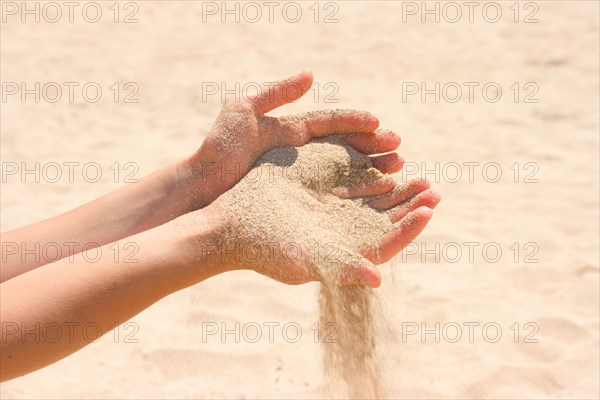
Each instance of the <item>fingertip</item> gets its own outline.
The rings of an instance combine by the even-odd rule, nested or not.
[[[398,223],[394,224],[395,228],[382,237],[378,246],[374,246],[367,249],[362,254],[366,259],[375,264],[381,264],[391,259],[409,243],[413,241],[424,228],[431,218],[433,214],[433,210],[426,206],[422,206],[410,212],[403,218]]]
[[[368,112],[367,111],[366,120],[366,130],[369,132],[377,130],[380,124],[380,122],[377,117],[376,117],[372,114]]]
[[[379,288],[382,282],[381,275],[377,269],[373,268],[363,273],[361,277],[360,283],[363,285],[373,288]]]
[[[421,206],[416,209],[408,213],[407,218],[410,216],[415,217],[424,222],[430,220],[433,214],[433,209],[427,206]]]
[[[285,104],[296,101],[309,91],[313,83],[313,73],[309,70],[304,70],[283,80],[275,82],[272,84],[262,86],[256,95],[250,96],[249,101],[254,108],[257,115],[262,116],[268,112]]]
[[[302,84],[301,85],[304,90],[304,94],[311,87],[313,83],[314,77],[313,73],[309,69],[305,69],[300,72],[300,73],[290,79],[297,82],[301,82]]]
[[[282,85],[279,87],[280,95],[285,104],[293,102],[305,95],[310,89],[313,83],[313,76],[312,71],[304,70],[299,73],[290,77],[282,82]]]
[[[381,274],[374,264],[364,258],[363,260],[347,264],[342,267],[339,284],[342,286],[349,286],[364,285],[375,289],[381,285]]]
[[[389,176],[386,176],[380,180],[381,182],[381,193],[379,193],[372,195],[372,196],[391,192],[396,186],[397,185],[396,181],[393,177]]]
[[[422,191],[429,189],[430,189],[431,185],[429,181],[423,178],[418,178],[411,180],[409,183],[410,186],[417,190]]]
[[[302,75],[311,80],[311,82],[313,78],[314,80],[314,75],[312,71],[308,68],[307,67],[303,69],[302,70],[298,75]]]
[[[346,139],[348,143],[358,151],[367,155],[388,153],[396,150],[400,144],[400,137],[393,132],[388,130],[376,129],[375,131],[369,132],[350,133]]]
[[[432,208],[436,207],[440,202],[442,198],[440,193],[436,191],[432,191],[431,194],[433,206]]]
[[[411,212],[423,206],[433,209],[436,207],[440,200],[439,194],[431,190],[425,190],[404,203],[402,203],[390,209],[389,213],[391,222],[395,223],[401,220]],[[412,215],[411,220],[416,219]]]
[[[401,143],[401,139],[399,135],[394,132],[390,130],[384,130],[378,129],[375,133],[377,137],[381,139],[381,140],[385,140],[387,145],[390,149],[389,151],[395,150],[399,147]]]
[[[385,174],[391,174],[401,171],[404,164],[404,160],[399,154],[395,152],[391,152],[380,156],[371,157],[371,161],[374,168]]]
[[[342,199],[359,198],[375,196],[390,192],[395,188],[396,184],[395,180],[390,177],[384,177],[375,181],[358,183],[351,186],[339,186],[332,189],[332,194]]]
[[[372,288],[378,288],[381,284],[381,275],[378,269],[374,265],[370,264],[371,265],[364,265],[360,267],[359,271],[359,275],[358,284],[368,286]]]
[[[365,111],[360,111],[348,110],[354,115],[351,115],[354,120],[355,118],[356,130],[354,133],[359,133],[363,134],[368,133],[372,133],[377,130],[379,126],[379,119],[369,112]]]

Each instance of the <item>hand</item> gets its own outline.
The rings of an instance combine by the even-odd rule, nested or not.
[[[398,186],[382,173],[373,174],[369,166],[371,158],[363,157],[367,162],[363,169],[370,171],[369,178],[354,179],[361,174],[355,164],[351,169],[346,158],[338,154],[330,155],[330,160],[311,145],[295,149],[283,149],[278,151],[295,151],[295,165],[307,166],[306,159],[319,153],[318,171],[340,178],[337,183],[315,190],[315,183],[327,182],[327,177],[319,176],[311,182],[313,169],[305,176],[304,171],[294,171],[299,180],[287,181],[289,165],[277,165],[277,159],[269,159],[270,153],[261,158],[254,169],[234,187],[200,213],[212,213],[212,220],[224,221],[214,242],[200,250],[203,260],[209,255],[218,261],[219,270],[251,269],[284,283],[299,284],[310,281],[332,279],[323,272],[324,262],[331,262],[336,273],[335,278],[338,283],[346,285],[359,284],[377,287],[381,282],[381,277],[375,265],[388,261],[418,235],[431,218],[433,209],[440,200],[439,194],[430,190],[427,181],[415,180]],[[185,226],[193,226],[201,217],[190,212]],[[335,223],[330,224],[331,220],[321,221],[330,210],[335,211]],[[338,185],[340,181],[351,182],[343,187]],[[374,244],[371,236],[378,235]]]
[[[187,212],[206,206],[241,180],[260,156],[269,150],[277,147],[302,146],[314,138],[335,134],[347,134],[345,141],[363,154],[386,153],[394,150],[400,145],[400,138],[393,132],[380,130],[376,131],[379,123],[377,119],[367,112],[348,110],[317,111],[298,115],[275,118],[265,115],[269,111],[296,100],[306,93],[312,85],[313,77],[311,73],[306,71],[297,75],[263,88],[255,96],[238,101],[226,101],[214,125],[199,150],[180,164],[178,176],[183,176],[184,193],[188,197],[181,202],[187,205]],[[402,167],[402,160],[393,152],[374,161],[385,172],[396,172]]]

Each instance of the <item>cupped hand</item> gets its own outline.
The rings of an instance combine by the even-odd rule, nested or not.
[[[276,147],[301,146],[307,143],[312,139],[335,134],[346,134],[344,140],[351,146],[363,154],[375,154],[392,152],[400,145],[400,137],[394,133],[386,130],[377,130],[379,123],[377,119],[368,112],[351,110],[334,110],[310,112],[292,116],[272,117],[265,114],[283,105],[297,100],[309,90],[313,82],[312,73],[306,71],[271,85],[262,87],[257,94],[236,101],[230,100],[226,101],[217,119],[199,150],[179,164],[179,176],[183,177],[181,185],[186,186],[184,191],[189,197],[182,202],[188,203],[188,212],[208,205],[242,179],[262,154]],[[398,172],[402,165],[402,161],[395,152],[372,160],[376,167],[386,173]]]

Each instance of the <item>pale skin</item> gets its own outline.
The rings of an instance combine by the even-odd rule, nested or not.
[[[345,133],[348,144],[364,154],[390,153],[399,146],[400,138],[393,132],[378,130],[378,120],[369,113],[358,111],[333,111],[323,114],[308,113],[299,116],[274,118],[264,114],[300,97],[309,90],[313,80],[311,72],[302,72],[269,88],[248,99],[226,103],[204,142],[194,154],[159,170],[141,180],[59,216],[2,234],[2,265],[0,269],[0,318],[4,337],[0,345],[0,381],[8,380],[34,371],[59,360],[89,344],[91,340],[80,330],[89,322],[96,324],[104,334],[168,295],[225,272],[249,267],[214,254],[202,253],[203,245],[217,241],[226,233],[238,228],[229,219],[219,196],[231,188],[247,173],[258,158],[272,148],[284,146],[302,146],[313,138]],[[364,264],[351,266],[344,284],[361,284],[378,287],[382,280],[375,265],[387,261],[418,235],[428,222],[440,198],[424,181],[414,181],[398,187],[388,179],[333,191],[335,195],[344,198],[364,198],[366,206],[388,211],[391,221],[411,220],[411,224],[402,225],[382,238],[378,249],[364,249]],[[302,273],[304,265],[279,264],[276,260],[254,269],[258,272],[292,285],[314,280],[314,275]],[[42,327],[57,324],[65,329],[58,341],[23,339],[19,330],[22,325],[31,330],[37,324]],[[54,242],[62,246],[62,259],[55,260],[23,255],[21,250]],[[403,160],[395,153],[372,157],[373,165],[385,174],[401,170]],[[108,247],[118,245],[118,241],[136,244],[135,262],[116,256]],[[82,252],[87,243],[99,243],[101,257],[93,260]],[[281,276],[281,267],[289,272]]]

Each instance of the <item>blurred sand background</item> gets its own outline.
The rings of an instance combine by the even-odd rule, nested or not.
[[[78,162],[71,184],[66,166],[58,183],[36,182],[34,176],[3,176],[1,195],[1,231],[6,231],[63,212],[122,186],[128,171],[138,178],[193,151],[201,142],[220,109],[221,95],[203,96],[202,85],[276,81],[307,67],[314,71],[316,88],[300,101],[277,111],[276,115],[331,108],[367,109],[402,137],[401,155],[421,172],[440,163],[440,173],[426,176],[444,197],[426,231],[417,239],[417,249],[381,267],[384,283],[378,291],[394,333],[384,342],[394,398],[599,398],[599,4],[594,1],[543,1],[518,4],[520,22],[515,23],[512,2],[500,2],[504,14],[496,24],[483,19],[481,2],[470,24],[464,3],[460,22],[452,23],[402,12],[407,3],[354,1],[318,4],[321,22],[315,23],[313,2],[298,3],[304,15],[297,24],[285,21],[280,3],[270,24],[263,2],[261,22],[251,23],[254,14],[241,15],[240,23],[205,14],[200,1],[136,1],[134,6],[119,3],[120,20],[133,11],[138,23],[114,23],[113,2],[98,2],[104,14],[98,23],[87,23],[77,7],[72,24],[65,13],[57,24],[6,14],[1,27],[1,82],[81,83],[71,104],[66,91],[56,103],[11,96],[1,102],[1,156],[3,165]],[[1,385],[1,398],[310,398],[323,396],[319,346],[310,327],[317,321],[316,284],[288,288],[255,273],[229,273],[170,296],[87,348],[49,367]],[[455,104],[451,91],[437,103],[431,94],[422,101],[419,94],[402,99],[411,82],[433,84],[460,83],[464,93]],[[80,88],[87,82],[98,82],[104,94],[96,104],[83,99]],[[237,344],[234,335],[201,337],[211,325],[235,330],[236,321],[242,336]],[[503,96],[495,103],[485,100],[480,89],[489,81],[499,84]],[[96,161],[103,173],[98,183],[83,179],[82,165]],[[136,83],[138,103],[124,103],[126,82]],[[293,339],[296,325],[303,329],[297,343],[285,339],[284,324],[295,323],[286,333]],[[495,161],[503,174],[494,184],[495,168],[482,173],[483,165]],[[439,344],[432,333],[421,339],[422,327],[435,330],[439,322]],[[463,82],[478,82],[472,103]],[[256,344],[244,339],[255,335],[253,322],[263,328]],[[523,98],[537,87],[536,103],[525,103]],[[465,163],[478,163],[471,183]],[[454,163],[463,166],[461,180],[455,181]],[[333,11],[338,23],[322,23],[322,19]],[[465,242],[478,242],[471,260]],[[436,248],[439,260],[418,250]],[[499,261],[491,262],[496,246],[503,250]],[[115,81],[121,86],[117,103],[113,99]],[[467,323],[477,323],[471,343]],[[267,324],[277,322],[271,343]],[[462,336],[453,344],[457,325],[462,328]],[[533,12],[538,23],[522,23]],[[490,242],[488,256],[486,261],[481,248]],[[521,88],[515,103],[513,83]],[[124,166],[126,162],[139,166],[138,172]],[[494,344],[496,326],[503,330]],[[418,334],[406,335],[416,325]],[[515,162],[520,173],[515,183]],[[483,325],[491,326],[484,337]]]

